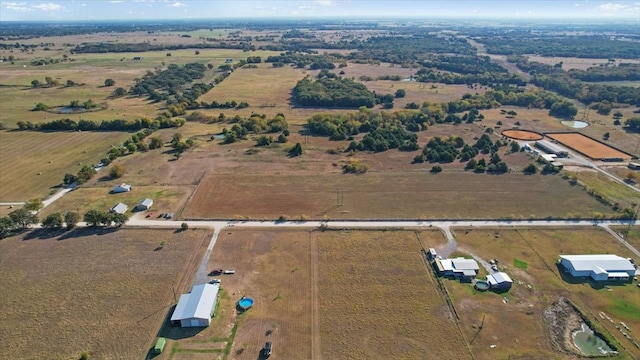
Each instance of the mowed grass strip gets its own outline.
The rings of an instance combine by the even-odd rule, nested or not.
[[[471,359],[464,340],[451,317],[443,296],[439,294],[432,271],[426,266],[421,254],[421,246],[413,232],[391,231],[345,231],[337,232],[329,231],[318,234],[319,286],[319,312],[322,358],[342,358],[346,353],[350,359],[414,359],[418,358],[449,359]],[[438,232],[422,232],[420,237],[439,239],[443,236]]]
[[[126,229],[110,230],[77,229],[60,237],[29,239],[30,235],[9,238],[0,242],[0,271],[4,274],[0,286],[0,303],[5,321],[0,325],[0,334],[3,340],[3,359],[78,359],[83,352],[90,352],[91,358],[106,359],[130,359],[143,358],[152,344],[161,324],[173,302],[172,283],[178,293],[183,290],[182,282],[193,275],[187,271],[192,260],[201,256],[211,232],[192,230],[178,233],[148,229],[132,230]],[[165,243],[162,250],[154,251],[161,243]]]
[[[591,216],[594,211],[609,215],[615,214],[611,208],[598,202],[578,187],[572,187],[558,176],[525,176],[521,174],[509,174],[493,176],[461,172],[442,173],[437,175],[418,172],[385,172],[355,176],[338,173],[329,173],[314,175],[295,174],[263,175],[239,174],[211,174],[204,179],[194,197],[187,207],[184,216],[188,218],[232,218],[238,215],[253,218],[273,218],[284,215],[294,218],[305,215],[311,218],[415,218],[536,218],[578,216]]]
[[[95,164],[103,157],[112,145],[119,144],[131,135],[127,133],[113,132],[68,132],[52,133],[30,132],[13,132],[1,131],[0,136],[0,163],[2,170],[0,174],[0,201],[23,201],[27,199],[45,197],[58,189],[51,188],[61,184],[65,173],[75,174],[85,164]]]

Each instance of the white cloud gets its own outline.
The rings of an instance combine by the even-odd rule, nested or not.
[[[1,5],[8,10],[19,11],[29,11],[33,10],[28,7],[27,7],[25,2],[1,2],[0,5]]]
[[[179,2],[175,2],[175,3],[167,5],[169,7],[177,8],[182,7],[186,7],[187,5],[183,3]]]
[[[596,7],[597,10],[606,11],[616,11],[623,10],[628,8],[628,6],[623,4],[617,3],[608,3],[597,6]]]
[[[314,1],[320,5],[325,6],[336,6],[335,1],[331,0],[316,0]]]
[[[32,6],[35,10],[36,9],[44,11],[57,11],[63,9],[63,8],[61,5],[53,3],[45,3],[43,4],[34,5]]]
[[[108,2],[113,3],[115,4],[116,3],[124,3],[124,0],[112,0]]]

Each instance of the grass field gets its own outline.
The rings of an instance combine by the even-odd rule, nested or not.
[[[179,292],[187,289],[195,270],[194,259],[200,259],[211,233],[204,231],[171,232],[145,229],[135,230],[108,230],[78,229],[58,237],[46,232],[41,239],[37,233],[14,237],[0,241],[0,269],[4,277],[0,284],[0,303],[5,321],[0,326],[0,335],[3,339],[2,356],[8,359],[78,359],[83,352],[89,352],[92,359],[129,359],[142,358],[153,342],[160,325],[173,301],[171,286]],[[162,242],[166,243],[162,250],[154,251]]]
[[[535,61],[550,65],[554,65],[560,62],[563,62],[562,69],[566,70],[575,69],[585,70],[590,67],[596,67],[600,65],[609,63],[607,58],[594,59],[592,58],[564,57],[549,57],[528,55],[529,61]],[[616,64],[623,63],[640,63],[640,60],[636,59],[616,59]]]
[[[535,218],[575,216],[591,216],[595,211],[611,215],[612,210],[556,176],[525,176],[521,174],[510,174],[491,176],[460,172],[443,173],[436,175],[421,172],[383,173],[370,173],[360,176],[345,175],[338,172],[317,175],[275,174],[252,175],[248,174],[209,174],[203,181],[184,213],[185,218],[232,218],[238,215],[254,218],[276,218],[280,214],[295,218],[305,215],[311,218],[441,218]],[[343,191],[343,204],[339,207],[336,188]]]
[[[442,235],[437,232],[422,232],[417,235],[411,232],[348,232],[325,232],[318,235],[319,287],[319,315],[322,351],[322,358],[340,358],[347,354],[352,359],[392,358],[401,359],[466,359],[471,357],[442,296],[438,292],[433,272],[427,267],[420,253],[423,246],[427,248],[443,241]]]
[[[632,207],[640,203],[640,192],[634,190],[624,185],[614,181],[607,176],[598,172],[584,170],[586,171],[579,171],[574,173],[578,181],[588,189],[602,196],[613,203],[618,203],[622,208],[627,207]]]
[[[455,234],[460,246],[467,248],[485,260],[498,258],[500,270],[507,272],[515,282],[508,294],[480,293],[473,291],[469,285],[450,282],[447,286],[455,300],[456,309],[461,315],[463,327],[467,338],[477,332],[482,316],[486,314],[485,326],[472,344],[473,353],[480,359],[515,357],[543,357],[554,358],[558,356],[549,344],[549,332],[540,315],[544,308],[561,296],[569,297],[588,318],[606,329],[631,354],[621,358],[636,358],[640,352],[609,323],[601,320],[598,314],[601,310],[618,322],[625,321],[632,328],[640,328],[640,319],[630,313],[640,310],[640,299],[637,295],[638,288],[633,284],[611,286],[611,291],[600,286],[595,288],[586,283],[564,280],[555,264],[560,254],[585,254],[612,253],[625,257],[633,255],[630,251],[602,229],[557,229],[456,229]],[[526,270],[516,265],[523,262],[527,264]],[[488,344],[497,344],[496,349],[490,349]],[[506,304],[502,301],[505,296],[510,300]],[[509,345],[517,340],[517,348]]]
[[[111,146],[120,143],[131,135],[127,133],[113,132],[109,133],[93,132],[70,132],[52,133],[30,132],[14,132],[0,131],[0,162],[2,169],[0,176],[0,201],[23,201],[33,198],[44,197],[59,189],[52,187],[60,185],[66,172],[75,174],[84,164],[94,164],[104,157]]]

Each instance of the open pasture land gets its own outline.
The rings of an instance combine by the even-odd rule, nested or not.
[[[597,141],[580,133],[574,132],[570,132],[568,133],[547,133],[546,136],[574,150],[595,160],[599,160],[609,158],[615,158],[630,159],[631,155],[625,153],[603,143]]]
[[[640,192],[634,190],[618,182],[614,181],[609,177],[597,171],[590,169],[577,168],[577,171],[573,172],[568,169],[564,173],[575,175],[578,181],[588,189],[602,196],[613,203],[618,203],[621,208],[628,207],[633,208],[634,204],[640,204]]]
[[[177,233],[146,229],[133,230],[125,229],[77,229],[59,236],[44,233],[45,238],[29,233],[0,241],[0,269],[4,275],[0,285],[0,303],[5,321],[0,325],[0,335],[3,340],[2,354],[5,359],[77,359],[85,350],[95,359],[130,359],[143,358],[152,343],[160,326],[174,300],[171,287],[178,293],[189,289],[191,279],[212,232],[192,230]]]
[[[485,89],[469,89],[467,85],[432,83],[413,82],[405,81],[393,81],[386,80],[382,81],[370,81],[364,83],[370,91],[374,91],[378,94],[394,94],[399,89],[404,89],[407,95],[403,98],[398,98],[394,99],[394,109],[404,109],[406,104],[413,102],[419,105],[426,101],[434,103],[445,103],[452,101],[460,100],[464,94],[484,94]]]
[[[542,311],[561,296],[567,297],[578,306],[585,316],[614,337],[631,354],[620,358],[637,358],[640,352],[607,321],[603,321],[598,314],[601,310],[618,323],[623,320],[633,329],[640,328],[640,301],[635,284],[610,285],[611,290],[572,279],[565,281],[556,263],[561,254],[616,254],[625,258],[633,255],[629,250],[604,230],[596,228],[588,229],[583,227],[571,229],[482,229],[460,228],[454,230],[459,247],[471,252],[485,260],[499,258],[498,267],[513,279],[514,285],[507,294],[480,293],[472,289],[471,285],[449,281],[446,286],[453,298],[456,309],[461,317],[462,327],[466,338],[477,336],[471,343],[472,349],[478,359],[506,358],[510,356],[519,357],[574,358],[560,353],[551,346],[549,330],[542,317]],[[482,331],[477,330],[484,316],[486,317]],[[489,344],[497,345],[495,349],[490,349]],[[509,299],[508,303],[503,303],[503,297]]]
[[[347,354],[349,359],[470,359],[471,355],[438,287],[432,271],[426,265],[421,253],[421,249],[445,243],[441,232],[381,231],[326,231],[317,234],[318,284],[318,294],[321,358],[342,358]]]
[[[412,218],[448,219],[459,218],[537,218],[573,216],[591,216],[594,211],[609,215],[614,214],[610,208],[598,202],[579,188],[571,186],[558,176],[507,174],[496,176],[461,172],[445,172],[435,175],[424,172],[402,172],[368,173],[360,176],[346,175],[339,172],[320,174],[272,174],[242,173],[232,174],[210,173],[203,180],[183,214],[184,218],[232,218],[236,217],[263,218],[274,218],[281,214],[292,218],[307,217],[316,219],[329,218],[337,219]]]
[[[550,65],[554,65],[562,62],[562,69],[566,70],[575,69],[585,70],[591,67],[597,67],[609,63],[607,58],[590,58],[568,57],[548,57],[536,55],[527,55],[530,62],[538,62]],[[640,60],[636,59],[616,59],[615,64],[626,63],[632,63],[639,64]]]
[[[340,75],[344,78],[354,78],[355,81],[360,81],[360,77],[364,76],[376,79],[379,77],[388,76],[399,76],[404,79],[409,78],[416,73],[418,69],[409,68],[384,62],[378,65],[372,64],[359,64],[351,62],[348,62],[346,67],[334,70],[334,72],[344,71],[344,75]],[[345,55],[346,55],[354,51],[347,50]],[[332,54],[333,50],[324,50]],[[400,81],[395,83],[401,83]]]
[[[218,310],[224,314],[232,313],[235,317],[237,303],[243,295],[255,300],[255,305],[245,313],[235,318],[237,328],[234,339],[229,339],[233,344],[230,358],[255,360],[266,340],[274,343],[274,353],[278,358],[291,359],[311,359],[311,303],[311,236],[318,236],[314,233],[306,231],[263,230],[259,231],[229,229],[222,232],[217,241],[209,261],[209,269],[235,269],[236,274],[218,276],[221,280],[222,288],[230,300],[229,307],[218,306]],[[177,342],[180,348],[185,348],[197,338]],[[199,339],[211,337],[207,328]],[[210,343],[211,349],[216,344]]]
[[[76,173],[85,164],[96,164],[100,158],[105,156],[111,145],[119,144],[131,135],[127,133],[114,132],[110,133],[96,132],[70,132],[52,133],[0,131],[0,163],[2,170],[0,174],[0,201],[24,201],[32,198],[48,196],[52,191],[58,191],[52,187],[60,185],[65,173]]]
[[[157,214],[172,212],[177,213],[182,207],[186,201],[194,186],[133,186],[133,190],[129,192],[110,194],[110,188],[102,187],[82,187],[72,191],[52,204],[40,213],[40,217],[43,218],[49,214],[55,212],[59,212],[64,213],[70,211],[77,212],[82,215],[89,210],[94,210],[107,211],[116,204],[121,202],[127,204],[129,208],[127,215],[131,215],[139,201],[145,198],[151,198],[154,202],[150,211]]]

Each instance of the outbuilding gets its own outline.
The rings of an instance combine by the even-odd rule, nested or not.
[[[121,184],[116,186],[112,189],[113,194],[114,193],[119,193],[128,192],[132,190],[132,186],[128,184],[124,183]]]
[[[564,255],[560,256],[560,264],[564,267],[565,271],[575,277],[589,277],[596,281],[609,281],[614,280],[623,281],[627,281],[635,275],[636,271],[635,267],[631,260],[626,258],[611,254],[595,254],[593,255]]]
[[[535,142],[535,146],[540,149],[549,154],[553,154],[557,156],[558,157],[567,157],[568,155],[568,151],[562,147],[554,143],[544,140],[539,140]]]
[[[115,205],[109,210],[113,213],[123,214],[128,210],[128,206],[126,204],[122,203],[119,203]]]
[[[461,257],[451,259],[435,259],[436,267],[439,273],[444,276],[454,276],[463,280],[469,280],[475,277],[479,271],[479,267],[476,261],[472,259],[468,259]]]
[[[509,290],[513,283],[512,279],[506,273],[502,272],[497,272],[487,276],[487,281],[490,285],[491,288],[501,290]]]
[[[178,303],[170,320],[173,323],[179,323],[181,327],[206,327],[210,325],[211,319],[214,315],[220,283],[214,284],[205,284],[195,285],[192,289],[190,293],[181,295]]]
[[[136,206],[136,210],[142,211],[149,210],[153,204],[153,200],[149,198],[144,198],[146,199],[142,199]]]

